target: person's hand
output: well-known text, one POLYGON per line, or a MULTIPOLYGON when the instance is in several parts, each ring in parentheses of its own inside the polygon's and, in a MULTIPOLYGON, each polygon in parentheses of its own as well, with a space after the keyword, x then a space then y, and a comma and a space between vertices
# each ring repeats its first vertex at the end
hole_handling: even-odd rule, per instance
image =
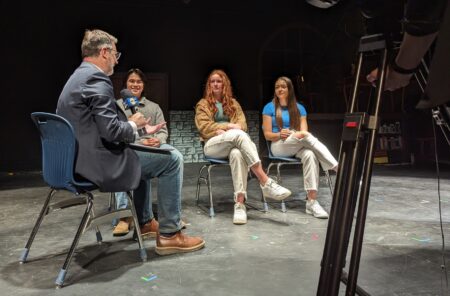
POLYGON ((156 147, 160 147, 160 143, 161 144, 159 139, 157 138, 146 138, 148 139, 144 139, 140 142, 144 145, 147 146, 156 147))
MULTIPOLYGON (((384 86, 384 90, 386 90, 393 91, 406 86, 408 85, 413 74, 401 74, 396 72, 392 70, 388 67, 384 86)), ((376 87, 376 82, 378 78, 378 69, 373 69, 367 76, 367 81, 371 83, 373 85, 372 86, 376 87)))
POLYGON ((280 139, 285 140, 290 136, 291 132, 289 129, 282 129, 280 132, 280 139))
POLYGON ((161 122, 161 123, 154 125, 153 126, 148 124, 146 125, 145 126, 145 130, 147 134, 153 134, 157 132, 163 127, 166 125, 166 122, 161 122))
POLYGON ((129 121, 133 121, 136 125, 138 129, 141 128, 149 124, 150 118, 149 119, 145 119, 144 115, 142 113, 138 112, 134 114, 128 118, 129 121))
POLYGON ((226 130, 218 129, 220 130, 216 130, 216 135, 220 135, 226 132, 224 131, 226 130))
POLYGON ((227 129, 237 129, 242 130, 242 128, 240 124, 236 123, 230 123, 227 125, 227 129))
POLYGON ((308 134, 309 136, 309 132, 305 131, 296 131, 294 135, 296 138, 301 139, 307 136, 308 134))

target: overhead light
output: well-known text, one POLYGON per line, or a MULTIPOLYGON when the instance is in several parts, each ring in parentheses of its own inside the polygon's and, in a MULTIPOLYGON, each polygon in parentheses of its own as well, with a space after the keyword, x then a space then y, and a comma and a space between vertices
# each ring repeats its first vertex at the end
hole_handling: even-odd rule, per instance
POLYGON ((316 7, 323 9, 327 9, 337 4, 340 0, 305 0, 307 3, 316 7))

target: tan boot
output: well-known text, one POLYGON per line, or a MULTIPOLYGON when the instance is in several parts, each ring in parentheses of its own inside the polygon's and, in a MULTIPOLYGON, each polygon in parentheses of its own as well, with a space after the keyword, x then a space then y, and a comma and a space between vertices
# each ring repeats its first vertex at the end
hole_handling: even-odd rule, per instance
POLYGON ((121 218, 116 226, 113 231, 113 236, 123 236, 129 233, 130 229, 131 227, 132 229, 132 218, 130 217, 126 217, 128 218, 121 218))
POLYGON ((179 230, 177 233, 170 237, 161 236, 159 233, 157 237, 156 253, 159 255, 166 255, 178 253, 192 252, 200 249, 204 247, 205 242, 202 238, 198 237, 190 237, 184 234, 179 230))
POLYGON ((149 221, 145 224, 140 226, 141 236, 144 237, 148 237, 152 238, 156 237, 157 234, 159 230, 159 224, 157 220, 155 219, 151 219, 153 220, 149 221))

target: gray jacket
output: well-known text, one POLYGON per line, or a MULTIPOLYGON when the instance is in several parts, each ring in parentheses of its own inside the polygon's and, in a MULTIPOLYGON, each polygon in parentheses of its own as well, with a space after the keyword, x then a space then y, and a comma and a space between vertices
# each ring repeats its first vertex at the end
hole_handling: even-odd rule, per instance
MULTIPOLYGON (((145 98, 146 97, 142 97, 139 101, 139 106, 137 107, 137 111, 142 113, 145 117, 151 119, 149 123, 151 125, 155 125, 165 121, 163 113, 161 109, 158 104, 145 98)), ((158 138, 161 144, 167 143, 168 133, 167 127, 165 126, 154 134, 146 134, 140 138, 158 138)), ((123 104, 123 100, 119 99, 117 102, 118 104, 128 117, 132 115, 131 110, 125 110, 123 104)), ((136 139, 137 143, 141 139, 136 139)))

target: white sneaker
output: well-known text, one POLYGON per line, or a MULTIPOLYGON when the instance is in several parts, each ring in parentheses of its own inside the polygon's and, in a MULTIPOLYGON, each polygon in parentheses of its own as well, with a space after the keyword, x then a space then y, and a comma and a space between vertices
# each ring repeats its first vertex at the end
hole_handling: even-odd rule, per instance
POLYGON ((269 178, 264 186, 260 185, 263 195, 265 198, 269 198, 281 201, 291 195, 291 191, 283 187, 276 183, 273 179, 269 178))
POLYGON ((311 200, 313 201, 307 200, 306 205, 306 213, 309 214, 310 214, 317 218, 321 218, 325 219, 329 217, 328 213, 324 210, 317 200, 311 200))
POLYGON ((234 211, 233 222, 235 224, 239 224, 239 225, 248 223, 247 222, 246 206, 242 203, 235 203, 234 207, 234 211))

